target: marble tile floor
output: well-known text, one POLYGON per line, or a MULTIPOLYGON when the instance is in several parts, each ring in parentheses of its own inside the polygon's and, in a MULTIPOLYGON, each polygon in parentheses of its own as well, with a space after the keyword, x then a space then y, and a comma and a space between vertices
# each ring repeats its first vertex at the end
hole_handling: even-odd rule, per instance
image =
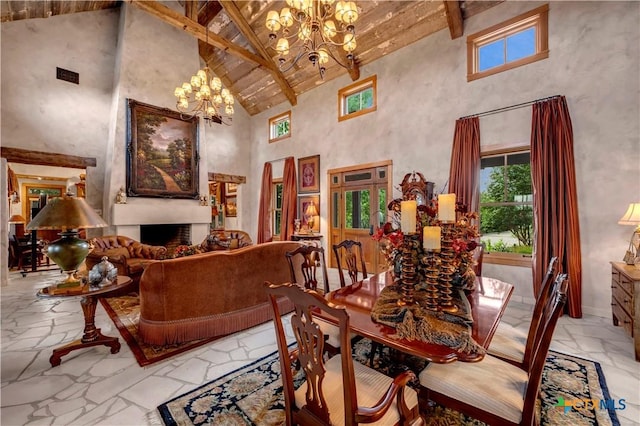
MULTIPOLYGON (((37 299, 34 292, 56 273, 48 272, 30 274, 24 278, 17 272, 10 274, 9 285, 1 288, 1 360, 0 425, 145 425, 150 423, 148 415, 161 403, 201 385, 276 350, 273 326, 269 323, 224 338, 176 357, 144 368, 139 367, 127 344, 121 339, 122 348, 118 354, 110 354, 108 347, 100 346, 74 351, 64 357, 60 366, 52 368, 48 362, 52 349, 82 336, 83 318, 78 299, 37 299)), ((595 360, 601 363, 612 398, 625 400, 626 408, 617 412, 622 425, 640 425, 640 363, 634 361, 632 341, 619 327, 613 327, 609 318, 586 316, 581 319, 561 318, 555 333, 552 349, 595 360)), ((531 310, 531 305, 511 302, 503 319, 510 324, 527 329, 527 318, 531 310)), ((96 324, 105 335, 120 336, 117 330, 99 303, 96 314, 96 324)), ((337 283, 337 272, 330 270, 330 282, 337 283)))

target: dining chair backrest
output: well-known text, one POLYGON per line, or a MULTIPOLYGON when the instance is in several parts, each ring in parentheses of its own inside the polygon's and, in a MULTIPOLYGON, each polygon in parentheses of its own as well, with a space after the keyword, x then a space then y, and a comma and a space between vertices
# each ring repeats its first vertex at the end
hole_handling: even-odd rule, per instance
POLYGON ((325 253, 323 247, 318 247, 311 245, 302 245, 295 250, 285 253, 289 265, 291 280, 304 288, 317 291, 319 282, 317 271, 319 266, 321 269, 321 277, 323 286, 323 290, 325 294, 329 292, 329 286, 327 270, 325 259, 325 253), (295 261, 296 258, 302 258, 302 261, 295 261))
POLYGON ((566 274, 559 274, 554 283, 554 291, 548 301, 547 309, 544 310, 540 327, 540 332, 539 337, 533 352, 534 354, 528 370, 529 378, 524 396, 523 419, 529 419, 533 420, 535 417, 536 403, 542 379, 542 374, 550 346, 554 331, 567 299, 568 280, 566 274))
POLYGON ((363 255, 362 245, 361 242, 351 240, 343 240, 341 243, 332 245, 333 251, 335 255, 338 269, 341 287, 343 287, 347 284, 344 275, 345 265, 348 274, 351 280, 350 284, 354 284, 359 281, 358 277, 359 269, 363 279, 367 278, 366 264, 363 255))
POLYGON ((344 306, 331 304, 316 291, 302 288, 295 283, 274 284, 266 282, 265 287, 273 312, 280 362, 287 425, 329 425, 339 422, 347 426, 365 423, 387 424, 383 417, 392 409, 398 410, 401 424, 421 425, 411 418, 417 416, 417 395, 415 399, 415 409, 411 411, 405 403, 405 387, 408 381, 416 378, 412 372, 403 372, 393 380, 387 377, 388 389, 380 388, 382 374, 356 363, 348 349, 329 359, 324 359, 325 336, 316 318, 321 311, 335 319, 342 347, 349 347, 350 333, 350 321, 348 312, 344 306), (297 345, 292 354, 287 341, 282 314, 278 301, 284 295, 295 305, 290 321, 297 345), (306 381, 296 393, 291 360, 297 357, 297 364, 304 374, 306 381), (375 402, 373 406, 358 407, 358 394, 375 402), (356 387, 356 377, 370 381, 370 386, 356 387), (341 410, 344 418, 335 418, 341 410))
POLYGON ((557 286, 554 286, 554 277, 557 264, 558 258, 555 256, 550 259, 546 273, 541 284, 541 288, 540 293, 535 303, 525 346, 523 361, 523 367, 527 369, 531 361, 536 340, 540 333, 540 325, 543 315, 543 311, 548 304, 548 302, 557 286))

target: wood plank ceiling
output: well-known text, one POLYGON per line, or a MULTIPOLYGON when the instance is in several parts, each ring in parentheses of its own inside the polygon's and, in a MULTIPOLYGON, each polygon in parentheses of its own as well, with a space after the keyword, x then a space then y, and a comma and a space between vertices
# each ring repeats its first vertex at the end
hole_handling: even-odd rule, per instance
MULTIPOLYGON (((291 70, 284 72, 279 71, 276 52, 269 47, 269 31, 264 24, 268 10, 279 10, 285 5, 284 1, 268 0, 233 1, 229 0, 194 0, 180 1, 178 7, 168 7, 169 2, 154 2, 130 0, 131 4, 171 25, 180 28, 199 39, 199 52, 202 59, 221 79, 248 113, 254 115, 284 102, 295 105, 298 96, 329 80, 348 73, 354 81, 359 77, 359 68, 420 39, 447 28, 452 39, 462 36, 464 31, 464 20, 502 2, 476 0, 456 1, 356 0, 359 16, 356 25, 357 47, 355 51, 356 66, 350 71, 329 60, 323 80, 318 71, 304 56, 291 70)), ((55 15, 119 7, 122 1, 4 1, 0 2, 2 22, 36 18, 46 18, 55 15)))

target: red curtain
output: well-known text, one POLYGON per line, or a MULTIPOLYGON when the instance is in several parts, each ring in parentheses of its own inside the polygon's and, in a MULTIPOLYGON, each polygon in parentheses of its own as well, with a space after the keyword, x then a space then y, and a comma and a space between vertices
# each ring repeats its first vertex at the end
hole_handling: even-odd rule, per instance
POLYGON ((270 162, 266 162, 264 165, 262 177, 261 190, 259 203, 258 224, 258 229, 257 242, 258 244, 272 241, 271 222, 271 218, 270 214, 271 204, 272 176, 272 166, 270 162))
POLYGON ((294 232, 294 221, 297 215, 297 183, 294 157, 286 157, 283 172, 283 200, 281 220, 281 240, 290 240, 294 232))
POLYGON ((581 304, 581 258, 580 235, 571 120, 565 97, 561 96, 533 104, 531 144, 531 162, 533 193, 534 224, 533 273, 534 293, 538 296, 543 276, 550 258, 554 256, 558 256, 558 271, 568 273, 569 285, 567 308, 570 316, 576 318, 582 317, 581 304))
POLYGON ((457 119, 456 124, 452 149, 449 180, 449 193, 455 193, 457 202, 465 205, 469 211, 478 211, 479 199, 480 148, 480 130, 478 117, 457 119))

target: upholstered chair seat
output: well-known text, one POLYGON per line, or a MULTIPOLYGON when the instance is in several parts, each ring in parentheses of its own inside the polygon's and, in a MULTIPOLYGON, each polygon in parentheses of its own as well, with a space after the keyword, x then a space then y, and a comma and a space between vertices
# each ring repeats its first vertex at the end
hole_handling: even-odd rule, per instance
MULTIPOLYGON (((345 417, 344 409, 343 386, 342 365, 340 356, 334 356, 324 364, 326 371, 322 385, 323 390, 329 410, 332 425, 343 425, 345 417)), ((358 397, 359 406, 373 407, 387 391, 392 383, 393 379, 357 362, 353 362, 355 377, 356 392, 358 397)), ((379 421, 368 424, 381 425, 395 425, 401 422, 395 401, 391 407, 379 421)), ((418 399, 416 391, 409 387, 405 387, 404 397, 408 408, 417 407, 418 399)), ((305 397, 307 386, 306 382, 295 391, 295 399, 297 407, 303 407, 306 403, 305 397)))
POLYGON ((501 322, 498 327, 490 345, 490 353, 495 356, 504 360, 509 360, 520 363, 523 361, 528 333, 508 324, 501 322))
POLYGON ((419 375, 420 383, 428 384, 430 390, 446 395, 450 398, 478 408, 483 411, 491 413, 517 424, 521 421, 524 405, 524 394, 528 380, 528 373, 520 368, 488 355, 482 361, 475 363, 456 362, 446 364, 430 363, 419 375))

